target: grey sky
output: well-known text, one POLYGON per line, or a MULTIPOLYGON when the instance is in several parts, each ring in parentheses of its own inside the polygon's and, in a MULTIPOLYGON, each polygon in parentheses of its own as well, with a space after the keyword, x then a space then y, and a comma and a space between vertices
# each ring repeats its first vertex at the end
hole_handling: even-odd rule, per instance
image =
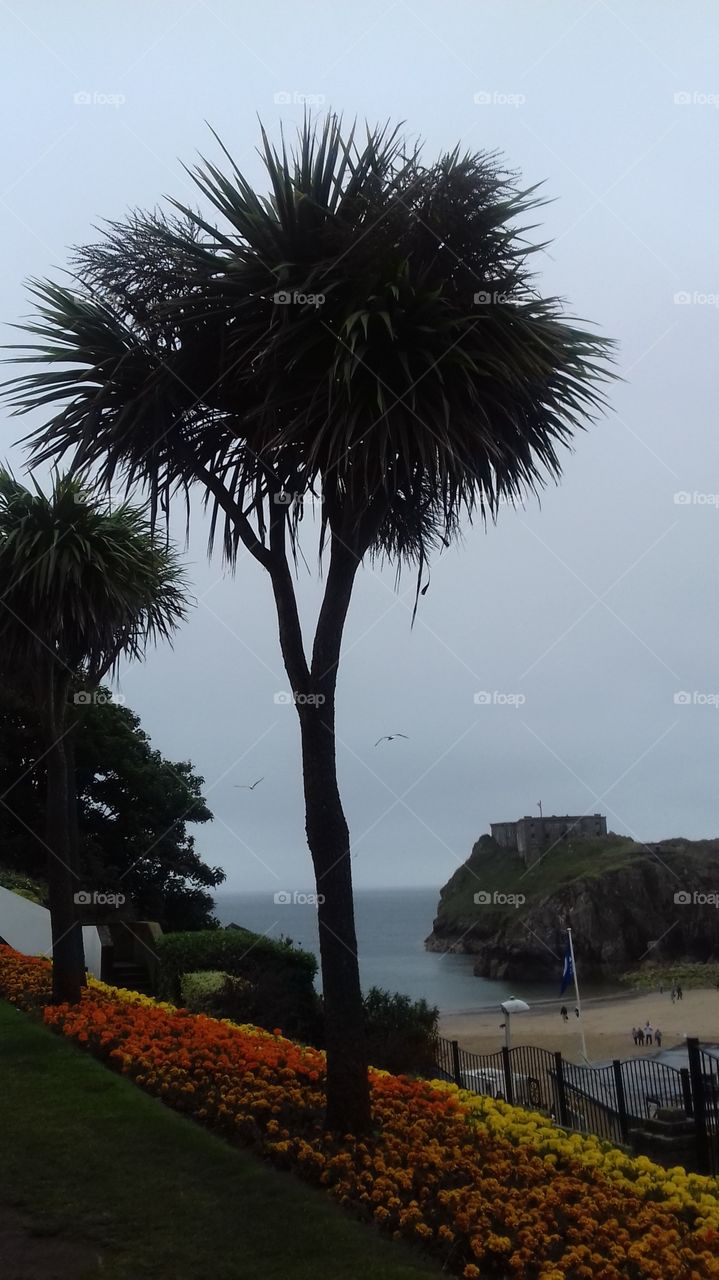
MULTIPOLYGON (((10 324, 29 311, 21 282, 65 265, 68 246, 93 239, 92 223, 159 202, 166 193, 197 202, 180 162, 218 153, 204 121, 212 123, 247 174, 260 182, 257 113, 274 135, 301 120, 303 94, 358 118, 405 120, 408 133, 425 138, 427 156, 454 145, 502 150, 527 184, 543 181, 549 198, 537 236, 554 242, 537 260, 543 289, 567 297, 570 311, 620 342, 613 413, 577 441, 560 485, 523 511, 503 510, 497 529, 476 530, 437 562, 414 629, 409 630, 414 582, 367 568, 360 574, 347 632, 338 699, 339 762, 359 885, 442 884, 490 822, 533 812, 607 812, 610 828, 644 838, 717 835, 716 770, 719 734, 716 563, 719 492, 716 365, 719 295, 715 161, 719 124, 718 17, 713 4, 526 2, 278 3, 77 2, 0 3, 0 36, 5 63, 0 89, 5 130, 0 198, 3 221, 0 319, 10 324), (373 748, 378 736, 398 730, 410 737, 373 748), (495 700, 494 693, 522 695, 519 706, 495 700), (494 695, 489 706, 474 703, 480 690, 494 695)), ((199 605, 175 646, 124 672, 120 688, 163 754, 195 761, 217 821, 198 836, 207 859, 224 865, 233 888, 309 888, 312 874, 304 837, 297 715, 273 697, 286 688, 268 583, 255 562, 241 561, 234 581, 205 556, 205 528, 195 520, 188 557, 199 605), (263 775, 266 780, 251 793, 233 787, 263 775)), ((20 470, 23 454, 12 446, 24 424, 1 418, 0 451, 20 470)), ((307 617, 318 602, 318 583, 303 573, 301 595, 307 617)))

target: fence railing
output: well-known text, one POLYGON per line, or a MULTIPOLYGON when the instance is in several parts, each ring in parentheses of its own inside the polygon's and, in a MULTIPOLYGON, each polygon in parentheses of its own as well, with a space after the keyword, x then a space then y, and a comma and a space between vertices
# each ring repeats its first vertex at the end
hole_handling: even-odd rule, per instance
POLYGON ((478 1094, 504 1098, 509 1103, 544 1112, 563 1128, 592 1133, 613 1143, 628 1144, 631 1130, 654 1118, 660 1108, 680 1108, 694 1119, 698 1168, 701 1172, 719 1175, 719 1059, 702 1048, 697 1039, 687 1039, 688 1066, 677 1068, 650 1058, 634 1058, 599 1067, 570 1064, 560 1053, 532 1046, 504 1047, 495 1054, 477 1054, 462 1048, 457 1041, 436 1038, 436 1063, 439 1076, 478 1094))

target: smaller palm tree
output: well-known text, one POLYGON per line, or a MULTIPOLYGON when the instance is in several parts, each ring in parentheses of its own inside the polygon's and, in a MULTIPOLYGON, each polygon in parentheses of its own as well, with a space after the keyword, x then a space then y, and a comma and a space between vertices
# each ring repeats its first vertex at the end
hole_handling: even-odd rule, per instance
POLYGON ((53 1001, 77 1003, 84 983, 82 936, 75 899, 79 885, 76 838, 76 795, 73 742, 82 708, 105 676, 115 670, 121 657, 142 658, 149 642, 169 638, 186 615, 188 604, 186 585, 175 551, 156 542, 142 513, 125 503, 112 510, 72 476, 58 476, 48 497, 37 485, 28 490, 6 469, 0 468, 0 643, 4 663, 31 694, 45 746, 43 761, 47 778, 46 833, 49 902, 53 945, 53 1001))

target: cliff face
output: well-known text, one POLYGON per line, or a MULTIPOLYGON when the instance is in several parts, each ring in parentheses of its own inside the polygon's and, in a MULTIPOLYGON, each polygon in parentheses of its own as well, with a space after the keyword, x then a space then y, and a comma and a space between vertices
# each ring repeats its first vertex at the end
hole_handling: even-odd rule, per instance
POLYGON ((426 946, 435 951, 457 950, 476 956, 475 973, 483 977, 531 980, 554 980, 560 970, 568 926, 572 928, 577 962, 585 979, 615 976, 648 960, 716 960, 719 953, 719 841, 669 840, 648 847, 612 835, 591 840, 576 840, 554 849, 528 872, 517 855, 500 849, 489 836, 479 840, 467 861, 441 891, 438 913, 426 946))

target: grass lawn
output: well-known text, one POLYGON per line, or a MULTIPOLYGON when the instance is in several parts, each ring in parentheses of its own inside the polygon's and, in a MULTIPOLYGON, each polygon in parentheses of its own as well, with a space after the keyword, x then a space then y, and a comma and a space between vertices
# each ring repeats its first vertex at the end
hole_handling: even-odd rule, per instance
POLYGON ((426 1262, 402 1245, 381 1239, 373 1229, 349 1218, 323 1194, 233 1148, 174 1113, 73 1046, 7 1004, 0 1002, 0 1274, 4 1280, 138 1280, 145 1276, 161 1280, 314 1280, 407 1280, 439 1274, 439 1267, 426 1262))

